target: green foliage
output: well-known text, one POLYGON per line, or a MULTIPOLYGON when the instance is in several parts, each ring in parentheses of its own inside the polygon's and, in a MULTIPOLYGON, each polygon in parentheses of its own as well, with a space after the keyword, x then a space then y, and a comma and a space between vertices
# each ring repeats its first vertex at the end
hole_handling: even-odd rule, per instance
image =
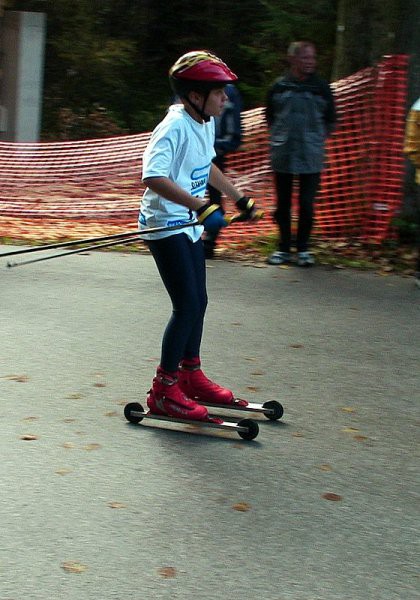
POLYGON ((391 225, 396 231, 400 244, 410 244, 415 243, 420 236, 420 230, 419 219, 418 215, 414 214, 408 214, 395 217, 392 221, 391 225))
POLYGON ((95 137, 101 129, 103 136, 125 131, 134 132, 150 130, 161 118, 170 100, 171 94, 167 79, 168 68, 180 54, 194 48, 209 48, 222 57, 240 77, 239 87, 243 96, 245 109, 256 107, 264 103, 268 85, 285 69, 284 56, 289 42, 299 38, 310 38, 317 44, 320 57, 320 72, 329 77, 334 42, 336 1, 320 0, 316 3, 309 0, 243 0, 236 2, 225 0, 171 0, 59 0, 9 0, 7 8, 14 10, 44 11, 47 15, 47 45, 46 50, 43 137, 49 139, 78 136, 95 137))

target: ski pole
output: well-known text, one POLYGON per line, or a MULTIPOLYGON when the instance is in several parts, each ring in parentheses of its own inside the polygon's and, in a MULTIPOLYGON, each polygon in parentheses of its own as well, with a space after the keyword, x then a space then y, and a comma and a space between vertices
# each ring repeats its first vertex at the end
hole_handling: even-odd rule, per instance
MULTIPOLYGON (((120 244, 129 244, 141 240, 141 236, 146 234, 167 231, 172 231, 196 225, 198 225, 197 221, 194 222, 172 226, 151 228, 142 230, 132 233, 130 238, 127 234, 124 238, 110 240, 101 244, 96 244, 69 251, 63 252, 40 258, 17 262, 7 262, 7 267, 11 268, 23 265, 34 264, 34 263, 52 259, 81 253, 92 250, 114 246, 120 244)), ((79 244, 82 243, 80 239, 79 244)))
POLYGON ((120 240, 122 239, 145 234, 176 230, 182 228, 198 225, 197 221, 186 223, 186 224, 152 228, 130 232, 126 232, 107 236, 95 237, 78 240, 74 240, 66 242, 60 242, 23 249, 0 253, 0 258, 16 255, 36 252, 53 249, 75 246, 87 243, 101 242, 111 240, 120 240))
MULTIPOLYGON (((40 258, 17 262, 7 262, 7 267, 10 268, 26 265, 66 256, 73 255, 97 249, 109 247, 121 244, 129 244, 141 240, 141 236, 146 234, 167 231, 173 231, 187 227, 198 225, 198 220, 190 223, 171 226, 151 228, 138 231, 86 239, 48 245, 0 254, 0 257, 3 257, 32 252, 51 249, 62 248, 79 245, 92 241, 101 242, 103 239, 104 243, 97 243, 93 245, 81 247, 71 251, 63 252, 40 258)), ((228 225, 238 222, 248 222, 260 220, 264 215, 263 210, 258 210, 252 219, 247 218, 241 213, 237 213, 227 218, 228 225)))
POLYGON ((138 234, 129 238, 125 238, 121 240, 115 240, 76 249, 51 255, 19 262, 7 262, 7 267, 10 268, 31 264, 48 260, 56 258, 68 256, 82 253, 93 250, 114 246, 121 244, 128 244, 133 243, 141 239, 138 234))

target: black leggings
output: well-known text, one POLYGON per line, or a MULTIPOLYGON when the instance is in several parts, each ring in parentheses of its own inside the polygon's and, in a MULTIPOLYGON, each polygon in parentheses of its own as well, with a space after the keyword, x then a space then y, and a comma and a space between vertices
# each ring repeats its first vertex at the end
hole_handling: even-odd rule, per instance
MULTIPOLYGON (((299 178, 299 206, 298 227, 296 245, 298 252, 303 252, 308 250, 308 244, 313 222, 313 217, 314 211, 313 204, 320 182, 320 173, 312 173, 310 174, 300 174, 296 176, 299 178)), ((275 172, 275 180, 277 195, 277 209, 275 213, 275 217, 280 229, 279 251, 289 252, 291 244, 291 207, 294 175, 290 173, 281 173, 275 172)))
POLYGON ((163 282, 172 302, 173 312, 163 335, 160 366, 167 372, 176 372, 181 360, 199 357, 203 328, 204 317, 207 305, 206 276, 206 270, 203 243, 201 239, 194 243, 190 240, 186 234, 182 233, 157 240, 149 241, 148 246, 153 256, 163 282))

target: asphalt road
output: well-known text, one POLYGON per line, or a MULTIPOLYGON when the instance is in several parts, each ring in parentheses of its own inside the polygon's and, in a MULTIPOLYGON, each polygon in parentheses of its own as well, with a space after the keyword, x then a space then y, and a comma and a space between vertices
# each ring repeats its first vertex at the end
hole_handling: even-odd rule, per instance
POLYGON ((256 403, 279 399, 286 411, 281 422, 270 422, 263 416, 256 416, 261 431, 255 441, 242 441, 235 433, 171 424, 129 424, 122 415, 125 403, 144 400, 159 357, 160 340, 171 306, 149 255, 91 253, 8 270, 0 259, 0 428, 0 524, 0 600, 75 600, 212 599, 271 600, 412 600, 419 598, 418 541, 419 506, 418 441, 420 370, 420 294, 411 279, 318 267, 311 270, 286 269, 217 261, 208 264, 209 303, 202 354, 206 374, 256 403))

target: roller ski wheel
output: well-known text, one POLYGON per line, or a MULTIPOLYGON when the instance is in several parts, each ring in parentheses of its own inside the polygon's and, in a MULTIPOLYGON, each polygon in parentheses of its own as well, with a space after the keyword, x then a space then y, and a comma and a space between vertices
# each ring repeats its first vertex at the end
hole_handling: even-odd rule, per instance
POLYGON ((257 423, 251 419, 243 419, 238 422, 233 422, 225 421, 217 417, 209 416, 209 420, 201 421, 197 420, 176 418, 164 415, 157 415, 144 410, 141 404, 137 403, 128 403, 124 409, 124 416, 131 424, 137 424, 146 419, 199 426, 201 427, 212 428, 236 432, 243 440, 252 440, 256 438, 259 432, 259 428, 257 423))
POLYGON ((141 404, 133 402, 126 405, 124 409, 124 416, 130 423, 137 424, 142 421, 145 415, 144 410, 141 404))
POLYGON ((239 436, 245 440, 252 440, 256 438, 259 432, 259 428, 258 424, 254 421, 250 419, 243 419, 237 423, 238 427, 242 429, 238 431, 239 436))
POLYGON ((239 410, 257 413, 261 413, 268 419, 274 421, 278 420, 283 416, 284 412, 283 406, 277 401, 268 401, 262 404, 249 402, 240 398, 234 398, 234 402, 226 404, 203 402, 200 403, 210 407, 215 407, 228 410, 239 410))
POLYGON ((284 412, 283 406, 277 401, 268 401, 262 404, 262 408, 264 409, 266 418, 273 421, 278 420, 283 416, 284 412))

